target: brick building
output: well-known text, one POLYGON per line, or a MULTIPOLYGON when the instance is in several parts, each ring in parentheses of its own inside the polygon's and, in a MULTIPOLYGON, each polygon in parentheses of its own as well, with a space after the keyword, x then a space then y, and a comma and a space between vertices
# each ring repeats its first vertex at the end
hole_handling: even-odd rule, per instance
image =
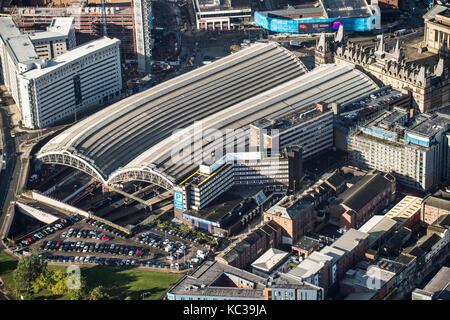
POLYGON ((445 215, 450 213, 450 192, 440 190, 435 193, 426 197, 423 201, 422 205, 421 214, 421 220, 429 225, 436 221, 440 216, 445 215))
POLYGON ((247 266, 259 257, 270 248, 277 247, 281 242, 282 227, 273 221, 269 221, 261 227, 252 232, 245 238, 224 254, 216 257, 216 260, 229 265, 239 268, 243 268, 247 266))
POLYGON ((402 227, 411 228, 416 222, 420 220, 420 215, 422 202, 422 198, 413 196, 405 196, 402 200, 386 213, 385 217, 393 219, 397 222, 397 229, 402 227))
POLYGON ((276 205, 272 207, 266 212, 264 212, 264 221, 274 221, 280 225, 283 229, 282 238, 282 243, 293 244, 302 236, 313 229, 316 215, 316 212, 314 208, 314 200, 309 197, 303 197, 296 199, 292 196, 287 196, 282 199, 276 205))
POLYGON ((330 220, 342 228, 358 228, 371 218, 376 213, 382 210, 390 204, 394 196, 396 185, 396 179, 390 173, 384 173, 372 171, 362 178, 355 184, 344 192, 339 195, 337 199, 330 204, 330 220))

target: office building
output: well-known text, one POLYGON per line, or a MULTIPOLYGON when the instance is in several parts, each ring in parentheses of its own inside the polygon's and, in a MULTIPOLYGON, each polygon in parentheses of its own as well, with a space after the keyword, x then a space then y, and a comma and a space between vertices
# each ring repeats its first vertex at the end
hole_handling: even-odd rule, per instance
MULTIPOLYGON (((27 33, 45 31, 51 24, 53 19, 57 17, 72 17, 77 39, 79 45, 89 41, 103 37, 103 28, 100 3, 94 4, 90 4, 87 6, 78 6, 74 5, 70 6, 54 7, 49 6, 29 7, 13 7, 11 11, 11 16, 17 24, 21 31, 27 33)), ((120 51, 123 58, 128 59, 137 59, 137 46, 139 42, 135 33, 142 29, 135 27, 133 3, 130 1, 127 2, 113 3, 105 3, 105 17, 107 28, 107 37, 116 38, 120 40, 120 51)))
POLYGON ((320 102, 305 107, 281 117, 265 118, 259 119, 250 125, 251 145, 261 148, 270 148, 275 147, 275 142, 281 147, 292 145, 297 145, 302 147, 302 159, 308 159, 326 150, 330 149, 333 145, 333 113, 326 103, 320 102))
POLYGON ((17 75, 20 73, 25 72, 43 64, 43 61, 38 56, 28 35, 22 35, 17 27, 11 17, 0 17, 0 55, 2 71, 2 79, 4 84, 12 96, 16 104, 19 100, 19 91, 20 87, 18 86, 17 75))
POLYGON ((67 52, 43 64, 38 68, 21 73, 17 77, 20 88, 19 107, 22 113, 23 125, 28 128, 44 128, 66 118, 72 117, 76 112, 117 99, 122 88, 121 68, 119 47, 120 41, 116 39, 111 39, 106 37, 85 44, 67 52))

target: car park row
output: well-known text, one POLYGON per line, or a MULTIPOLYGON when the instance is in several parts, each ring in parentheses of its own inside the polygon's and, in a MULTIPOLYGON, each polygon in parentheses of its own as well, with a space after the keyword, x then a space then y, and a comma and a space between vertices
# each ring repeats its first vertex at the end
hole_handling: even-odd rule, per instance
POLYGON ((54 255, 50 253, 40 253, 39 258, 46 262, 61 263, 93 264, 107 266, 124 268, 143 267, 161 269, 183 270, 187 268, 193 268, 203 261, 202 259, 196 258, 184 263, 183 262, 177 263, 170 263, 153 260, 119 259, 121 258, 109 258, 94 256, 70 256, 54 255))
POLYGON ((66 221, 62 221, 62 219, 60 219, 51 224, 50 224, 46 227, 41 229, 41 230, 36 232, 33 236, 25 236, 23 240, 18 241, 19 244, 23 247, 25 247, 35 242, 44 238, 49 235, 54 233, 59 230, 61 230, 68 226, 68 225, 81 220, 82 219, 78 216, 74 216, 76 217, 72 217, 66 221))
POLYGON ((45 241, 40 247, 41 250, 50 251, 75 252, 80 252, 87 253, 93 252, 110 254, 117 255, 125 255, 139 257, 146 256, 150 250, 139 247, 123 245, 113 244, 99 243, 79 241, 68 241, 62 242, 53 240, 55 241, 45 241))

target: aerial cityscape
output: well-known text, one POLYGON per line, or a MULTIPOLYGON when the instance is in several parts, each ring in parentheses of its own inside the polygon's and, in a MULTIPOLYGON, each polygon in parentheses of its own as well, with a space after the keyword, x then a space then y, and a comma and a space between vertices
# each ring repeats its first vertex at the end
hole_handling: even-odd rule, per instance
POLYGON ((185 300, 183 315, 260 315, 268 315, 264 304, 252 305, 248 300, 450 300, 450 2, 445 0, 0 0, 0 303, 10 300, 162 300, 163 305, 177 304, 166 300, 185 300), (205 300, 246 300, 247 304, 235 304, 225 310, 198 306, 205 300))

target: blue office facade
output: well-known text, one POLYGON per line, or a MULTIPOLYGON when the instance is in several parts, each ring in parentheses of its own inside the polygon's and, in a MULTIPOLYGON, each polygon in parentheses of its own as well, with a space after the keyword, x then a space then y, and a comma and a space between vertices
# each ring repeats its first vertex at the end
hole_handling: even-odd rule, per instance
POLYGON ((379 28, 379 16, 373 16, 361 18, 352 17, 346 18, 319 18, 297 19, 293 20, 272 18, 258 12, 254 12, 254 20, 258 26, 259 26, 270 31, 284 33, 303 33, 326 32, 334 32, 338 30, 340 24, 343 25, 344 30, 349 31, 370 31, 379 28))

